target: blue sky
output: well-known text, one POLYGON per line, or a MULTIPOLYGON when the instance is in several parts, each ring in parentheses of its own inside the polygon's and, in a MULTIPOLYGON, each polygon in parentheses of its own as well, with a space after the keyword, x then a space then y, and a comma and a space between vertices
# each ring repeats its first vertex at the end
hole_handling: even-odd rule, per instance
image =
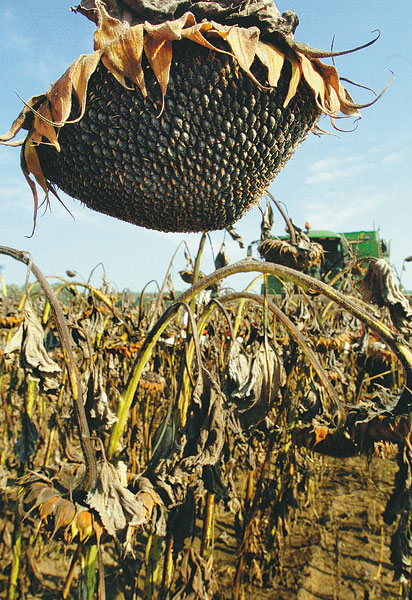
MULTIPOLYGON (((373 2, 319 0, 315 3, 304 0, 276 3, 280 11, 294 9, 301 19, 295 39, 328 50, 334 35, 336 50, 354 47, 373 38, 372 30, 380 29, 382 34, 376 44, 357 53, 336 59, 340 75, 380 91, 395 72, 395 79, 385 95, 373 106, 362 111, 362 118, 356 131, 335 136, 309 137, 271 185, 271 192, 287 206, 289 214, 300 227, 308 220, 314 229, 348 231, 378 228, 383 238, 390 240, 392 262, 400 273, 404 257, 412 255, 411 160, 412 132, 409 124, 412 112, 412 66, 410 32, 412 20, 412 5, 409 0, 399 0, 391 10, 387 1, 377 0, 373 2)), ((151 279, 163 280, 171 256, 182 239, 195 254, 201 234, 167 234, 145 230, 93 212, 76 201, 63 196, 75 220, 53 199, 52 210, 39 218, 34 238, 27 239, 32 227, 32 196, 19 167, 19 149, 0 147, 0 244, 30 251, 36 263, 46 275, 63 275, 66 269, 72 269, 86 278, 95 265, 102 261, 109 281, 118 289, 139 290, 151 279)), ((92 51, 94 26, 83 17, 69 12, 70 1, 16 0, 0 7, 0 131, 5 133, 23 106, 14 91, 26 99, 45 91, 80 54, 92 51)), ((260 236, 260 212, 255 207, 235 226, 246 244, 260 236)), ((247 250, 241 250, 223 231, 211 234, 213 249, 216 254, 223 240, 232 262, 244 258, 247 250)), ((23 266, 0 256, 3 275, 8 283, 22 283, 25 274, 23 266)), ((176 289, 185 288, 177 273, 186 263, 181 250, 174 271, 176 289)), ((349 88, 356 101, 367 102, 372 99, 371 93, 357 88, 349 88)), ((213 269, 212 250, 208 244, 201 269, 207 273, 213 269)), ((401 279, 407 288, 412 289, 412 263, 407 263, 401 279)), ((276 215, 274 233, 283 234, 284 226, 281 217, 276 215)), ((320 125, 332 133, 332 128, 326 118, 320 125)), ((350 120, 338 123, 352 129, 350 120)), ((232 285, 245 285, 245 277, 232 285)), ((101 269, 93 281, 98 285, 101 269)))

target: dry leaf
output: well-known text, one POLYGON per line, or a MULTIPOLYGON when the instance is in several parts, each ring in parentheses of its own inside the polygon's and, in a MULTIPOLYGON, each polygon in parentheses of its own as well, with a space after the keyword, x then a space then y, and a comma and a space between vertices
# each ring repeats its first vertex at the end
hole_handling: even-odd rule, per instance
POLYGON ((145 509, 143 502, 137 499, 133 493, 121 484, 118 474, 113 466, 105 460, 99 465, 100 471, 96 487, 93 491, 88 493, 87 500, 87 504, 97 512, 106 531, 112 536, 122 541, 126 540, 130 529, 137 526, 142 525, 146 522, 145 509))
POLYGON ((390 265, 383 259, 378 260, 370 263, 368 271, 361 283, 360 287, 360 291, 366 301, 374 303, 381 307, 386 306, 389 310, 392 322, 396 328, 406 333, 412 331, 412 308, 408 300, 402 292, 399 285, 394 278, 390 265))
POLYGON ((302 72, 302 68, 300 62, 297 61, 288 57, 288 61, 291 65, 291 76, 287 95, 283 104, 283 107, 287 107, 291 99, 295 96, 300 80, 302 72))
POLYGON ((172 58, 172 42, 168 40, 163 40, 146 35, 144 39, 144 50, 150 65, 160 86, 162 93, 162 111, 164 104, 164 96, 165 96, 169 79, 170 69, 172 58))
POLYGON ((131 82, 136 84, 145 98, 147 94, 141 62, 143 51, 143 24, 132 27, 126 34, 119 37, 106 48, 101 60, 105 66, 125 88, 126 86, 125 77, 129 78, 131 82))
POLYGON ((272 44, 260 41, 259 42, 256 49, 256 55, 268 71, 268 82, 269 86, 276 87, 283 67, 285 57, 283 53, 272 44))
POLYGON ((41 375, 55 375, 62 371, 57 363, 50 358, 45 349, 44 344, 44 331, 39 321, 32 305, 31 301, 27 298, 25 303, 24 310, 25 319, 14 336, 6 346, 4 350, 4 355, 15 351, 21 349, 23 359, 28 366, 34 369, 41 375))

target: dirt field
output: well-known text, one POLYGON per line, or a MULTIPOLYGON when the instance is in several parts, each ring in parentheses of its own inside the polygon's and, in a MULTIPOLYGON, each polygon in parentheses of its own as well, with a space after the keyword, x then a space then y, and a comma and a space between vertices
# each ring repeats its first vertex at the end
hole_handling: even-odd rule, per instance
MULTIPOLYGON (((272 586, 264 588, 250 587, 245 596, 255 600, 271 598, 278 600, 379 600, 399 598, 400 582, 393 582, 393 573, 390 562, 390 537, 393 530, 383 523, 382 514, 392 489, 394 477, 397 468, 394 458, 373 458, 370 462, 364 457, 341 460, 328 457, 318 457, 310 503, 298 509, 289 525, 289 534, 284 536, 279 558, 279 567, 272 580, 272 586)), ((231 592, 226 581, 221 581, 222 587, 215 597, 230 597, 231 592)), ((221 540, 217 534, 217 544, 220 549, 229 551, 230 543, 225 537, 221 540)), ((221 570, 222 579, 231 571, 226 567, 221 570)))

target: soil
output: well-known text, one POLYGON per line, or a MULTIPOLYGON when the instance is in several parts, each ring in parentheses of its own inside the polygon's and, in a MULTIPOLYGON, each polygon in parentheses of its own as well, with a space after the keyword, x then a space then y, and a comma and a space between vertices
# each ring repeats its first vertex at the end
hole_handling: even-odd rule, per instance
MULTIPOLYGON (((343 460, 329 457, 315 457, 316 467, 308 502, 296 511, 288 524, 289 533, 283 536, 278 558, 279 565, 272 577, 270 587, 248 587, 244 598, 287 600, 392 600, 400 595, 400 583, 393 580, 393 572, 390 560, 390 540, 395 528, 384 524, 382 514, 393 487, 394 477, 397 469, 395 455, 384 458, 376 457, 369 460, 364 457, 357 457, 343 460)), ((233 539, 219 538, 219 520, 216 545, 223 552, 226 543, 226 566, 221 568, 218 597, 232 597, 226 578, 235 570, 233 539)), ((222 532, 223 520, 220 524, 222 532)))

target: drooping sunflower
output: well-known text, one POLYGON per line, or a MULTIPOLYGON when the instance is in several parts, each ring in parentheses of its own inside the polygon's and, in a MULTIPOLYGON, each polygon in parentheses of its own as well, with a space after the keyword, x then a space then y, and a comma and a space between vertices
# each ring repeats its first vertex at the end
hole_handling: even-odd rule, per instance
POLYGON ((22 128, 29 132, 22 143, 22 169, 33 191, 37 213, 37 182, 48 196, 60 189, 95 210, 144 227, 166 231, 204 231, 228 227, 261 198, 268 186, 324 113, 332 117, 357 114, 357 107, 341 84, 336 69, 321 62, 321 53, 293 40, 298 18, 292 10, 281 15, 271 0, 200 1, 196 0, 83 0, 76 10, 95 22, 94 52, 79 57, 45 94, 30 99, 6 135, 0 137, 0 143, 17 145, 13 139, 22 128))

